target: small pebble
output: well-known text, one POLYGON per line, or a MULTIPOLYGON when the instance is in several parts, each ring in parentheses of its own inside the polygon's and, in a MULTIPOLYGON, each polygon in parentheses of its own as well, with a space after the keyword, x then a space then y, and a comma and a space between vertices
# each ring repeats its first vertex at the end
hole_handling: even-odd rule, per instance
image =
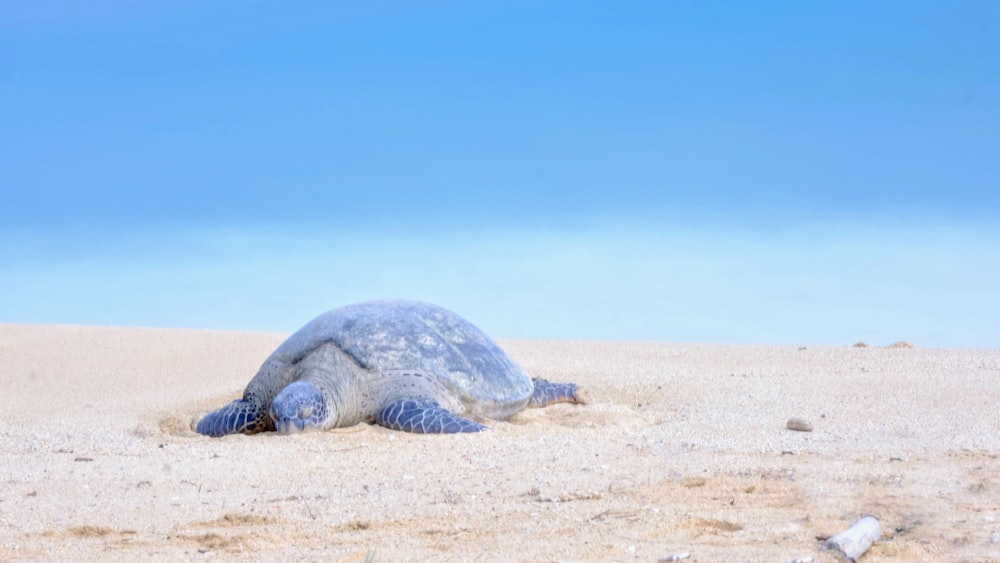
POLYGON ((990 538, 991 543, 996 543, 1000 542, 1000 533, 996 532, 992 532, 994 533, 991 533, 990 538))
POLYGON ((658 563, 666 563, 680 561, 689 558, 690 554, 687 552, 680 553, 674 554, 658 559, 658 563))
POLYGON ((811 432, 813 428, 812 424, 805 420, 797 417, 794 417, 787 420, 786 427, 789 429, 795 431, 807 432, 811 432))

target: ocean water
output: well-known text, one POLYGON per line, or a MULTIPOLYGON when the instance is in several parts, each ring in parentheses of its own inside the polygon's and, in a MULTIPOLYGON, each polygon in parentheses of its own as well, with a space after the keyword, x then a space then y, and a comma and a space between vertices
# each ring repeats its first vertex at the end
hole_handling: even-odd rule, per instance
POLYGON ((871 224, 843 221, 733 227, 727 221, 661 221, 635 218, 583 221, 574 224, 439 228, 409 226, 336 230, 317 223, 219 228, 165 228, 143 232, 41 236, 21 233, 1 237, 0 322, 182 327, 291 332, 325 309, 366 299, 407 298, 432 301, 457 311, 497 338, 521 338, 848 345, 861 341, 882 346, 902 339, 926 347, 1000 347, 1000 259, 1000 229, 988 225, 917 221, 871 224))

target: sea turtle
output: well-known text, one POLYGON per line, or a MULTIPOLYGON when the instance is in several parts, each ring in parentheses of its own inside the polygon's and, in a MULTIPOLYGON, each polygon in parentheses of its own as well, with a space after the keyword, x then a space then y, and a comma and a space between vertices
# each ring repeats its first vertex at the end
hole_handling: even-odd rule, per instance
POLYGON ((420 302, 396 300, 363 302, 328 311, 302 327, 273 352, 246 387, 242 398, 204 416, 197 425, 197 432, 210 436, 276 430, 283 433, 351 426, 363 421, 398 430, 419 433, 479 432, 487 427, 476 421, 486 418, 504 420, 527 407, 540 407, 560 402, 583 403, 586 399, 574 383, 559 384, 526 375, 491 339, 471 323, 442 307, 420 302))

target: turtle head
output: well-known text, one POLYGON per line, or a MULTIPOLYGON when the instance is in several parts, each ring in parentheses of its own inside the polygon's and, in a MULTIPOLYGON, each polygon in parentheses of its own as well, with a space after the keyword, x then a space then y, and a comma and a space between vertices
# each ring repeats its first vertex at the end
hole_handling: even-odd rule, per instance
POLYGON ((281 390, 272 402, 269 411, 270 416, 274 422, 277 431, 284 434, 297 432, 309 429, 321 429, 328 416, 328 411, 325 398, 321 391, 311 383, 299 380, 292 383, 281 390))

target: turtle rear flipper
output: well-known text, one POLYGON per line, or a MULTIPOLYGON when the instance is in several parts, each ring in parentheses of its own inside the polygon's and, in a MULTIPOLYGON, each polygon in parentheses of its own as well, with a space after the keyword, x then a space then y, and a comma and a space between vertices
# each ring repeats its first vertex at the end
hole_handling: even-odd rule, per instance
POLYGON ((557 403, 564 403, 585 404, 587 401, 587 396, 576 384, 570 383, 553 383, 541 378, 532 378, 534 388, 528 404, 529 407, 543 407, 557 403))
POLYGON ((451 433, 478 432, 486 429, 487 427, 474 421, 459 416, 443 408, 436 401, 420 399, 400 399, 392 402, 383 407, 374 417, 374 422, 379 425, 390 429, 416 433, 451 433))
POLYGON ((230 434, 241 433, 250 434, 264 430, 268 420, 265 410, 253 403, 240 399, 207 414, 197 424, 196 431, 201 434, 213 437, 218 437, 230 434))

